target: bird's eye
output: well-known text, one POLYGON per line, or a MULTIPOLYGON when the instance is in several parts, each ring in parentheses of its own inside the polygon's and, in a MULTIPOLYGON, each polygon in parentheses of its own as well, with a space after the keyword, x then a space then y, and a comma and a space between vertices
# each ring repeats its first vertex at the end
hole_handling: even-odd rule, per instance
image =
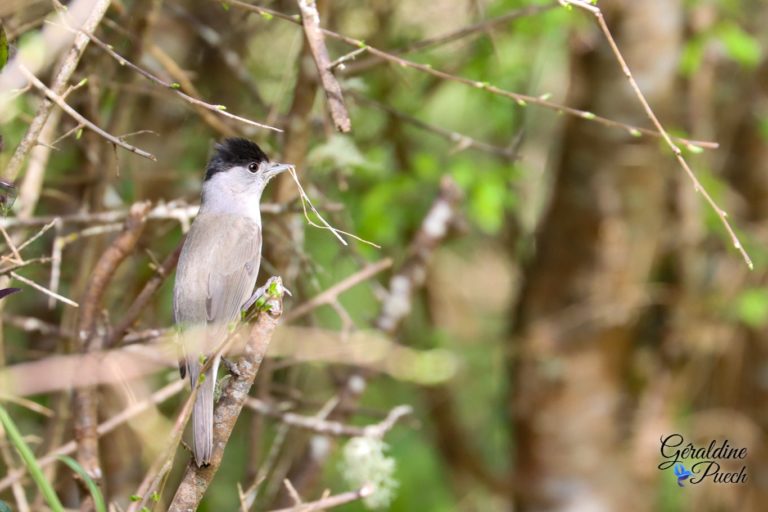
POLYGON ((255 162, 253 162, 248 165, 248 170, 252 173, 254 173, 258 171, 259 165, 255 162))

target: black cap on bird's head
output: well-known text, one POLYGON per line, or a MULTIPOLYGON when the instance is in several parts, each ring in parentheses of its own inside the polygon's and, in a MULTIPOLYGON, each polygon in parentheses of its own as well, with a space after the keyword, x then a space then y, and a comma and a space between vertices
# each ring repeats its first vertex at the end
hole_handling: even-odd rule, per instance
POLYGON ((207 181, 213 177, 216 173, 226 171, 234 167, 247 167, 251 164, 258 165, 269 161, 269 159, 262 149, 255 143, 246 139, 240 138, 228 138, 215 145, 215 152, 208 164, 204 180, 207 181))

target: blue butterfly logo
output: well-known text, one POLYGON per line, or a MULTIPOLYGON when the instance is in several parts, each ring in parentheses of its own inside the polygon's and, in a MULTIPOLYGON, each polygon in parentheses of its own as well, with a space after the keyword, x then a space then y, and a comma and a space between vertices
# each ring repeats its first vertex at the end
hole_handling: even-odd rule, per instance
POLYGON ((688 471, 682 463, 677 463, 674 467, 674 474, 676 475, 677 479, 678 486, 682 487, 684 486, 683 481, 689 478, 693 474, 689 471, 688 471))

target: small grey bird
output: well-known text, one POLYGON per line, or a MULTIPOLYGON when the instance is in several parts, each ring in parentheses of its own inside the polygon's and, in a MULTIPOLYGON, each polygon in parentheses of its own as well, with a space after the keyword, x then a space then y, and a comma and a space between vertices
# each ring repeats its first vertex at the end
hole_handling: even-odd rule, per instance
MULTIPOLYGON (((210 352, 225 339, 230 324, 238 319, 243 306, 253 293, 260 265, 262 239, 261 230, 260 199, 265 186, 273 177, 290 168, 284 164, 271 163, 265 153, 253 142, 238 138, 230 138, 216 145, 214 154, 208 164, 202 188, 201 208, 186 238, 179 259, 174 288, 174 319, 181 332, 184 360, 180 366, 182 377, 188 373, 193 390, 200 378, 200 370, 210 352)), ((213 418, 214 392, 220 357, 216 357, 199 386, 192 416, 194 457, 198 467, 210 464, 213 448, 213 418)))

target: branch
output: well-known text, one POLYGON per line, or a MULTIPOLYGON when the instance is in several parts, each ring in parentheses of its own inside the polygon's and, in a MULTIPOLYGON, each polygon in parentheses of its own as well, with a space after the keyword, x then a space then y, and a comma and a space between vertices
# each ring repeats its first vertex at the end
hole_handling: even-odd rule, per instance
POLYGON ((265 356, 274 331, 279 321, 282 311, 282 287, 280 284, 277 295, 270 298, 270 311, 259 314, 251 328, 243 355, 236 364, 236 371, 223 391, 214 411, 214 447, 210 466, 198 467, 191 459, 182 480, 169 507, 170 512, 186 512, 197 508, 204 494, 222 463, 225 448, 239 415, 242 410, 261 364, 265 356))
POLYGON ((506 159, 512 160, 517 158, 517 152, 515 147, 507 148, 492 145, 475 139, 467 135, 440 127, 428 124, 421 120, 399 111, 384 104, 358 94, 352 93, 353 98, 360 103, 374 107, 415 126, 438 135, 456 144, 456 151, 471 148, 496 155, 506 159))
MULTIPOLYGON (((11 217, 0 217, 0 226, 7 228, 28 227, 48 224, 55 221, 64 224, 106 224, 123 221, 129 214, 129 210, 113 210, 101 212, 84 212, 67 215, 55 216, 42 216, 25 218, 11 217)), ((188 225, 197 214, 199 209, 199 205, 188 205, 182 202, 173 201, 169 203, 160 203, 151 209, 147 215, 147 220, 177 220, 183 225, 188 225)), ((271 203, 263 203, 260 208, 262 214, 276 214, 288 211, 302 211, 298 205, 290 205, 271 203)), ((323 206, 325 210, 340 211, 341 205, 337 203, 330 203, 323 206)))
MULTIPOLYGON (((53 104, 48 101, 43 101, 22 140, 16 149, 3 174, 4 178, 9 181, 15 180, 27 155, 36 144, 51 111, 53 104)), ((61 66, 52 83, 51 90, 58 95, 64 94, 67 85, 89 41, 85 35, 77 35, 74 40, 73 46, 64 58, 61 66)), ((91 13, 81 27, 84 34, 91 34, 100 23, 110 4, 110 0, 95 0, 91 13)))
POLYGON ((334 496, 323 498, 314 502, 303 503, 287 508, 276 509, 270 512, 306 512, 322 510, 335 507, 358 500, 363 499, 371 495, 375 490, 370 486, 366 485, 356 491, 347 492, 334 496))
POLYGON ((307 314, 320 306, 332 303, 340 294, 386 269, 392 265, 392 261, 389 257, 376 263, 369 265, 306 302, 293 309, 286 314, 284 319, 286 323, 297 319, 307 314))
POLYGON ((155 274, 150 278, 130 306, 126 311, 122 320, 114 329, 111 335, 105 342, 104 347, 110 348, 122 340, 124 335, 137 319, 155 293, 176 267, 183 243, 179 243, 176 249, 169 254, 157 270, 155 274))
POLYGON ((24 66, 20 65, 19 67, 23 74, 32 85, 63 110, 81 124, 102 137, 108 141, 142 157, 155 161, 157 160, 154 155, 129 144, 105 131, 86 118, 65 102, 63 98, 55 92, 49 88, 24 66))
POLYGON ((112 57, 121 65, 126 66, 133 70, 145 78, 173 92, 180 98, 193 106, 200 107, 227 118, 232 119, 253 126, 279 132, 283 132, 281 129, 257 122, 244 117, 229 113, 224 105, 214 105, 184 93, 180 89, 180 85, 176 83, 167 82, 148 71, 133 63, 120 55, 109 46, 91 33, 86 35, 101 49, 112 57))
POLYGON ((558 0, 563 5, 573 5, 593 14, 625 76, 648 117, 666 144, 672 151, 680 165, 693 183, 694 191, 700 193, 715 212, 729 235, 735 249, 741 253, 742 257, 750 270, 754 269, 753 262, 741 243, 738 237, 727 219, 727 212, 718 206, 711 196, 702 185, 682 155, 682 152, 664 128, 653 111, 634 78, 615 41, 610 31, 599 7, 580 0, 558 0))
MULTIPOLYGON (((533 16, 559 6, 555 3, 547 5, 531 5, 510 11, 497 17, 483 20, 474 24, 467 26, 447 34, 415 42, 397 52, 392 53, 406 54, 424 50, 456 41, 481 32, 486 32, 495 27, 523 17, 533 16)), ((349 67, 345 71, 353 73, 369 68, 383 59, 373 56, 366 60, 349 67)), ((349 60, 358 54, 364 52, 366 48, 360 48, 341 58, 335 60, 331 67, 335 67, 349 60)))
MULTIPOLYGON (((76 345, 81 352, 97 351, 101 349, 100 339, 95 332, 97 318, 102 298, 118 266, 133 250, 143 230, 146 215, 149 210, 149 202, 133 204, 123 231, 113 242, 101 256, 92 272, 81 302, 81 308, 76 335, 76 345)), ((84 470, 98 483, 101 479, 102 473, 100 467, 98 445, 98 404, 95 386, 75 390, 73 397, 73 411, 74 429, 78 446, 77 458, 84 470)))
MULTIPOLYGON (((132 405, 115 416, 97 426, 97 434, 102 437, 142 413, 152 406, 157 405, 176 395, 184 388, 186 383, 180 379, 163 387, 146 400, 132 405)), ((77 448, 77 443, 73 440, 49 452, 37 461, 42 468, 57 461, 60 455, 68 455, 74 453, 77 448)), ((26 473, 26 467, 21 467, 17 470, 11 471, 0 482, 0 493, 23 478, 26 473)))
POLYGON ((338 421, 328 420, 315 416, 307 416, 280 410, 261 400, 248 398, 245 404, 251 409, 258 413, 278 420, 285 425, 325 435, 336 436, 363 437, 371 437, 382 438, 403 417, 412 413, 413 409, 407 405, 398 406, 392 409, 384 420, 378 423, 362 427, 358 426, 348 425, 338 421))
POLYGON ((341 87, 332 72, 329 55, 324 40, 322 31, 320 27, 320 19, 315 0, 297 0, 298 5, 301 12, 301 20, 311 52, 317 67, 321 83, 326 95, 330 112, 336 128, 339 132, 349 132, 351 128, 351 121, 343 99, 341 87))
MULTIPOLYGON (((622 129, 635 136, 644 135, 655 137, 663 137, 662 133, 656 130, 638 127, 599 116, 594 113, 566 106, 551 102, 544 98, 508 91, 490 84, 447 73, 433 68, 427 64, 416 63, 368 45, 364 41, 346 36, 327 29, 320 28, 325 35, 341 41, 351 46, 364 49, 374 55, 403 67, 414 69, 439 78, 471 86, 493 94, 515 100, 521 106, 532 104, 610 127, 622 129)), ((245 3, 239 0, 229 0, 228 4, 247 10, 276 17, 295 24, 302 24, 297 18, 274 10, 245 3)), ((713 142, 697 141, 681 138, 674 139, 687 145, 705 148, 717 148, 718 144, 713 142)))
POLYGON ((383 302, 380 315, 375 322, 376 327, 386 333, 394 333, 403 318, 411 312, 411 300, 413 293, 423 285, 427 274, 427 267, 435 250, 445 238, 456 217, 459 202, 462 196, 458 186, 450 179, 444 178, 441 184, 440 193, 422 222, 421 227, 414 237, 408 250, 408 256, 401 268, 390 280, 389 292, 383 302))

